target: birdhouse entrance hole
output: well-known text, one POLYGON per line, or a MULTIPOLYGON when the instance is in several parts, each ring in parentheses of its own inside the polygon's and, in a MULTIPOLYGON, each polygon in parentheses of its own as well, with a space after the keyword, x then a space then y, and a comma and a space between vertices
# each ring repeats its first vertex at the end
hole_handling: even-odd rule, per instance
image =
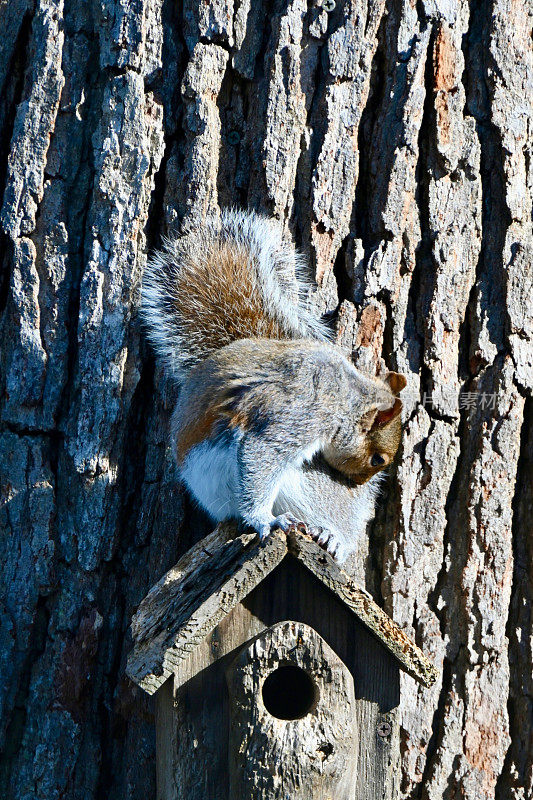
POLYGON ((266 710, 274 717, 284 720, 294 720, 301 719, 314 709, 318 701, 318 688, 309 674, 303 669, 293 664, 285 664, 278 667, 267 676, 262 687, 262 697, 266 710))

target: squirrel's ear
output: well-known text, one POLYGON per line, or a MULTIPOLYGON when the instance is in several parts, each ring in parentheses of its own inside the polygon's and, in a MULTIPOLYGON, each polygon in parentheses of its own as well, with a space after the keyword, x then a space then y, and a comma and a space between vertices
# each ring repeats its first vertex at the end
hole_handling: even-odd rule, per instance
POLYGON ((372 429, 380 428, 386 425, 398 416, 402 410, 402 403, 400 399, 397 398, 392 408, 378 411, 373 423, 372 429))
POLYGON ((395 372, 389 372, 382 378, 384 382, 390 389, 393 394, 397 396, 402 390, 406 386, 407 382, 406 377, 402 374, 395 372))
POLYGON ((394 403, 390 408, 382 409, 374 407, 372 408, 363 415, 361 419, 361 426, 364 433, 369 432, 385 426, 398 416, 402 410, 402 403, 400 399, 396 399, 394 403))

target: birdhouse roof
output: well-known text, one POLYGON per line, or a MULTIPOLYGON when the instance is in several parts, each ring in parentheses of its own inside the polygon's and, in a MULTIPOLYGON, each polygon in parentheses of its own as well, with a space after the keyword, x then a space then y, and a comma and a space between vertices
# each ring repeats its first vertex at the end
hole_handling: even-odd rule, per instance
POLYGON ((318 545, 308 536, 300 533, 275 531, 262 545, 254 533, 238 533, 232 523, 223 523, 212 533, 188 551, 172 569, 156 583, 141 603, 132 621, 133 649, 128 658, 126 673, 131 679, 152 695, 221 621, 290 553, 326 587, 338 597, 346 607, 380 642, 394 657, 401 668, 424 686, 431 686, 438 674, 434 665, 396 623, 380 608, 366 591, 356 586, 346 572, 318 545))

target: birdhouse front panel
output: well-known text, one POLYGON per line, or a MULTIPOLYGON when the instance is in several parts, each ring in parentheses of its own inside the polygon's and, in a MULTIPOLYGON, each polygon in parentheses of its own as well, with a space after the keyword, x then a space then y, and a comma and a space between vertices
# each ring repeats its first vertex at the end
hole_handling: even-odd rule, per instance
POLYGON ((353 678, 348 669, 322 638, 310 626, 288 620, 268 628, 243 649, 227 670, 230 719, 228 753, 231 797, 271 798, 279 794, 295 800, 353 800, 356 781, 358 752, 353 678))

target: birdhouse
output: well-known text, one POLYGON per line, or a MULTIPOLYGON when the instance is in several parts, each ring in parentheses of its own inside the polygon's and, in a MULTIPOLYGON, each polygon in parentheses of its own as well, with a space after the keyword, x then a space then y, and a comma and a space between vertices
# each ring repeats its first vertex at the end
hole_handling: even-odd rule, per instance
POLYGON ((436 669, 408 637, 320 546, 303 533, 275 531, 263 545, 253 533, 240 533, 230 524, 223 524, 193 548, 148 592, 132 622, 134 645, 126 668, 130 678, 156 699, 157 800, 328 800, 394 800, 398 790, 399 727, 397 717, 400 669, 427 687, 436 679, 436 669))

